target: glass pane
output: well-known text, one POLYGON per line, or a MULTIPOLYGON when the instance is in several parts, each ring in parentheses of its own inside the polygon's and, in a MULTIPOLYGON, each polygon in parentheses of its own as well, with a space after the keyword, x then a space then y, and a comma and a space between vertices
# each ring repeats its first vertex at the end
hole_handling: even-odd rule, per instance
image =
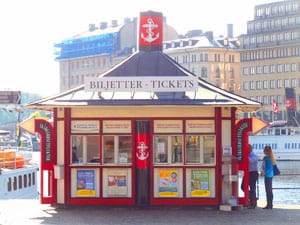
POLYGON ((154 157, 155 163, 167 163, 168 161, 168 137, 166 136, 155 136, 154 139, 154 149, 155 159, 154 157))
POLYGON ((118 162, 121 163, 131 163, 132 161, 132 141, 131 136, 119 136, 119 155, 118 162))
POLYGON ((215 161, 215 140, 214 136, 204 136, 203 139, 204 156, 204 163, 214 163, 215 161))
POLYGON ((71 137, 72 154, 71 158, 71 162, 74 163, 83 163, 83 136, 81 135, 75 135, 71 137))
POLYGON ((103 163, 114 163, 114 136, 104 136, 103 139, 103 163))
POLYGON ((200 163, 200 136, 187 136, 186 139, 186 163, 200 163))
POLYGON ((87 162, 90 163, 100 163, 100 140, 99 136, 87 136, 87 162))
POLYGON ((172 163, 181 163, 182 161, 182 136, 173 136, 171 137, 172 149, 172 163))

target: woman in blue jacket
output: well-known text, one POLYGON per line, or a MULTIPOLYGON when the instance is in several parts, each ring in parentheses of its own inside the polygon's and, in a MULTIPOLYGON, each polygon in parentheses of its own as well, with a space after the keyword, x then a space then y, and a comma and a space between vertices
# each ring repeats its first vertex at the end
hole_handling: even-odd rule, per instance
POLYGON ((272 183, 272 179, 274 175, 273 166, 275 159, 272 150, 270 146, 265 146, 264 151, 265 156, 264 157, 262 163, 261 177, 262 176, 264 176, 265 191, 266 193, 267 205, 262 209, 272 209, 273 207, 273 198, 272 183))

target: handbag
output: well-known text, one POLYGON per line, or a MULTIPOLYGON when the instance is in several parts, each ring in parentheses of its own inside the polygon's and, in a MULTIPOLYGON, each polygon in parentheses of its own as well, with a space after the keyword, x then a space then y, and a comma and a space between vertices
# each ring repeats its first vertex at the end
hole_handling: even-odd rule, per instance
POLYGON ((275 175, 280 175, 280 171, 276 163, 274 166, 273 164, 274 175, 277 176, 275 175))

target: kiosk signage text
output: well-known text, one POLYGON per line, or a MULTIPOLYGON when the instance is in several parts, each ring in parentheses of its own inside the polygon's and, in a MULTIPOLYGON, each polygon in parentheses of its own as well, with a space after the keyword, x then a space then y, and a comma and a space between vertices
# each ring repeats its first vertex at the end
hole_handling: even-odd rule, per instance
POLYGON ((182 77, 173 77, 169 76, 163 77, 154 77, 113 77, 91 78, 85 78, 85 91, 94 91, 98 92, 109 91, 113 92, 118 91, 120 92, 141 91, 171 92, 178 91, 178 92, 185 91, 196 91, 198 87, 197 81, 197 77, 180 76, 182 77))

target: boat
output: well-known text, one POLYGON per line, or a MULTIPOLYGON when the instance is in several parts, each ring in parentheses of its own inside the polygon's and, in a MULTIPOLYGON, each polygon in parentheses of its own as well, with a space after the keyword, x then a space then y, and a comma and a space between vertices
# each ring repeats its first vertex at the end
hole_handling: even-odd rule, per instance
POLYGON ((262 159, 264 155, 263 150, 265 146, 271 146, 275 156, 276 160, 283 161, 296 161, 300 160, 300 126, 287 126, 284 121, 277 121, 271 123, 265 128, 258 133, 254 135, 253 134, 249 135, 249 144, 251 144, 254 152, 258 155, 259 159, 262 159))
POLYGON ((32 161, 32 150, 8 146, 6 147, 1 147, 0 150, 0 199, 34 199, 38 198, 38 174, 39 166, 32 161))

